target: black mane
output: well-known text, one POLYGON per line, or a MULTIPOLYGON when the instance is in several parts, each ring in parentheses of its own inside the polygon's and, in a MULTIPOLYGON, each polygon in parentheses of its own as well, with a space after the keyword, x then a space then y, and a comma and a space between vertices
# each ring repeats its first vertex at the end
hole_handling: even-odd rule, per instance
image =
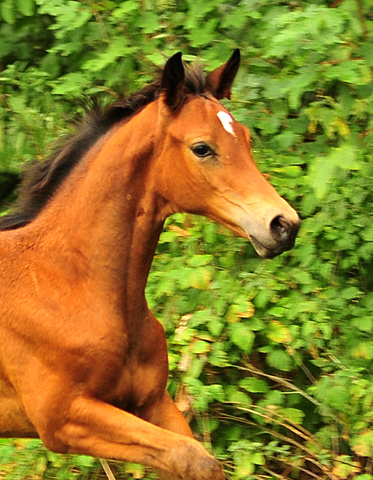
MULTIPOLYGON (((14 212, 0 218, 0 230, 13 230, 24 226, 31 222, 43 209, 65 179, 94 144, 116 124, 128 120, 150 103, 158 98, 161 92, 161 81, 157 80, 126 99, 118 101, 104 109, 97 109, 90 113, 76 133, 69 137, 57 152, 44 162, 35 161, 27 171, 19 189, 19 198, 14 212)), ((203 95, 205 91, 205 80, 202 70, 198 66, 193 68, 185 66, 185 80, 184 85, 185 95, 203 95)))

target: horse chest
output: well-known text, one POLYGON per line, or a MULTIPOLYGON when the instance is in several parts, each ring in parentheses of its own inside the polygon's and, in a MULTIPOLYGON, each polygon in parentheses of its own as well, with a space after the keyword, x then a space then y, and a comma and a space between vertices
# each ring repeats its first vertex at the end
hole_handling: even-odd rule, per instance
POLYGON ((109 394, 108 400, 115 405, 141 417, 141 411, 157 400, 163 393, 166 387, 168 376, 168 363, 166 342, 162 327, 155 324, 156 333, 151 327, 147 334, 142 335, 141 342, 136 342, 135 348, 131 348, 124 352, 123 362, 122 366, 118 369, 113 387, 109 394))
MULTIPOLYGON (((86 391, 95 397, 136 414, 146 405, 152 402, 163 393, 167 383, 168 375, 168 361, 166 340, 163 328, 149 311, 144 319, 138 319, 134 327, 130 328, 124 318, 122 328, 120 328, 118 318, 114 328, 101 329, 100 335, 96 329, 91 329, 91 333, 86 335, 80 330, 80 336, 76 328, 74 337, 70 340, 71 350, 64 353, 64 364, 69 378, 74 380, 75 385, 85 385, 86 391)), ((58 349, 48 350, 55 358, 52 364, 60 365, 58 349)), ((62 343, 66 345, 66 337, 62 343)))
POLYGON ((113 394, 109 402, 121 408, 142 418, 142 412, 146 410, 162 396, 166 386, 168 374, 167 363, 162 361, 163 365, 151 364, 133 365, 133 368, 127 368, 123 370, 121 377, 116 389, 112 392, 113 394))

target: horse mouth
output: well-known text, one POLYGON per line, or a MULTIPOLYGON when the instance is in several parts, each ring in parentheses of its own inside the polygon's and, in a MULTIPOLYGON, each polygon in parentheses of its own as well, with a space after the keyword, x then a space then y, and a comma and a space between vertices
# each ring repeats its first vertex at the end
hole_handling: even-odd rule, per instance
POLYGON ((277 245, 275 248, 271 248, 267 247, 260 242, 257 238, 251 235, 248 235, 249 239, 253 246, 257 254, 262 258, 271 259, 281 254, 286 251, 290 250, 294 247, 295 239, 291 241, 277 245))
POLYGON ((233 223, 227 225, 233 232, 242 237, 250 241, 259 257, 266 259, 271 259, 281 254, 286 251, 290 250, 294 247, 296 238, 296 234, 299 227, 297 226, 291 236, 290 236, 284 241, 276 243, 272 241, 273 245, 267 246, 263 243, 255 236, 251 234, 243 227, 233 223))
POLYGON ((249 235, 249 239, 255 250, 258 255, 262 258, 270 259, 275 257, 276 255, 277 254, 273 250, 266 247, 262 244, 253 236, 249 235))

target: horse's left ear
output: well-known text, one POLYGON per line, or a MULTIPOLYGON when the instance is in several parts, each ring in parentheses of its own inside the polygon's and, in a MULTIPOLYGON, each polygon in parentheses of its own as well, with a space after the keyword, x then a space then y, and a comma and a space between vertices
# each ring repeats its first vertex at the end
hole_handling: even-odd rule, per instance
POLYGON ((168 107, 175 111, 182 102, 182 96, 183 84, 185 76, 185 72, 184 67, 182 61, 182 54, 183 53, 179 52, 174 55, 167 61, 165 66, 163 72, 161 83, 161 87, 164 93, 165 97, 165 101, 168 107))
POLYGON ((231 99, 231 91, 233 83, 238 71, 240 63, 240 50, 236 49, 228 61, 207 75, 206 82, 207 87, 214 96, 215 98, 219 100, 223 98, 231 99))

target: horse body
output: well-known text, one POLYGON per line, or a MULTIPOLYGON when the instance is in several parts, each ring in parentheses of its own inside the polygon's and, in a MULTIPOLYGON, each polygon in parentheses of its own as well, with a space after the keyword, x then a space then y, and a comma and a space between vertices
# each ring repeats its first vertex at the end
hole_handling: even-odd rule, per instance
POLYGON ((3 436, 40 437, 48 448, 60 452, 78 453, 140 463, 153 467, 169 478, 212 480, 223 478, 220 465, 194 440, 190 429, 166 391, 168 373, 167 350, 163 328, 148 309, 145 297, 145 287, 155 249, 165 220, 170 214, 181 211, 204 215, 229 227, 238 234, 250 239, 260 255, 270 257, 292 247, 300 223, 297 214, 275 191, 258 171, 250 155, 250 135, 247 129, 236 122, 219 102, 220 97, 230 97, 230 88, 238 68, 239 57, 236 51, 230 60, 207 77, 205 91, 201 94, 186 93, 185 71, 179 55, 174 56, 166 63, 159 94, 131 117, 115 124, 88 149, 34 218, 5 228, 0 237, 0 431, 3 436))
MULTIPOLYGON (((113 135, 94 158, 89 154, 72 175, 86 180, 77 189, 74 182, 64 185, 57 194, 51 207, 47 208, 30 224, 21 229, 6 231, 0 235, 0 254, 3 259, 0 266, 0 277, 5 280, 0 292, 3 300, 0 335, 5 345, 2 364, 9 371, 17 369, 12 376, 19 392, 34 392, 41 387, 40 382, 46 379, 49 385, 51 373, 57 376, 57 384, 72 383, 64 388, 65 392, 76 391, 75 385, 80 384, 87 395, 93 395, 138 414, 147 398, 154 395, 154 390, 164 391, 167 380, 167 358, 165 337, 161 326, 148 310, 144 293, 146 280, 163 222, 156 218, 157 212, 151 200, 154 194, 136 185, 146 183, 143 161, 149 160, 140 153, 137 167, 124 156, 133 154, 134 145, 144 139, 130 133, 121 136, 117 155, 112 144, 118 141, 113 135), (9 330, 13 333, 14 343, 8 344, 9 330), (18 360, 11 353, 20 349, 18 360), (102 163, 102 157, 112 159, 102 163), (17 264, 23 269, 14 269, 17 264), (61 229, 61 218, 65 219, 61 229)), ((23 433, 5 424, 2 430, 15 437, 23 433)), ((23 401, 29 418, 34 418, 27 401, 23 401)))

